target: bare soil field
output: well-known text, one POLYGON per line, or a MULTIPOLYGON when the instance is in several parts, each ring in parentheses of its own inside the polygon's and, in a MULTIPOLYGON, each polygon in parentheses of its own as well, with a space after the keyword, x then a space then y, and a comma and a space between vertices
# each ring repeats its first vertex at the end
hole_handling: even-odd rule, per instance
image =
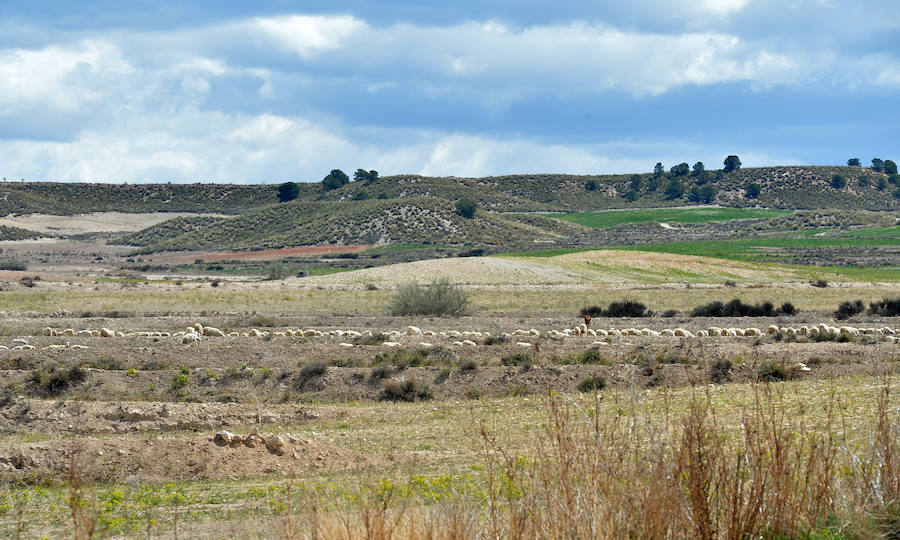
POLYGON ((320 246, 306 246, 269 250, 238 252, 204 253, 196 258, 206 261, 231 260, 274 260, 293 256, 316 255, 348 253, 353 253, 363 251, 372 247, 371 245, 324 245, 320 246))
POLYGON ((202 214, 170 212, 136 213, 108 212, 96 212, 92 213, 62 216, 42 214, 15 215, 0 217, 0 224, 39 232, 63 235, 76 235, 90 233, 132 232, 140 230, 163 222, 173 218, 200 215, 218 217, 226 217, 215 214, 202 214))

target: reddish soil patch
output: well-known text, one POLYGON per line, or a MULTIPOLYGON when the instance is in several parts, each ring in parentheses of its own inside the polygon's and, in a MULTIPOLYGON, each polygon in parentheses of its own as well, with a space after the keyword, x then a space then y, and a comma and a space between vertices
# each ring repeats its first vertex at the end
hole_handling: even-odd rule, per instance
POLYGON ((300 255, 313 255, 334 254, 358 252, 366 250, 372 247, 371 245, 313 245, 311 246, 302 246, 272 250, 267 250, 243 252, 226 252, 206 254, 199 256, 198 258, 206 261, 225 260, 268 260, 300 255))

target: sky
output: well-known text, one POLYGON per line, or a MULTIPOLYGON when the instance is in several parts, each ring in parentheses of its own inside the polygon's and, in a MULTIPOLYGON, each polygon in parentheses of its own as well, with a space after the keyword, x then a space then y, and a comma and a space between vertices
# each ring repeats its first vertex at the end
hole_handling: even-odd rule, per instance
POLYGON ((0 0, 0 176, 12 180, 115 182, 209 182, 262 183, 321 180, 332 168, 377 170, 381 175, 416 174, 460 177, 540 173, 603 174, 651 171, 655 163, 705 162, 707 168, 720 168, 726 155, 737 154, 745 166, 844 164, 849 157, 900 159, 900 3, 895 0, 677 0, 613 1, 385 0, 161 2, 0 0))

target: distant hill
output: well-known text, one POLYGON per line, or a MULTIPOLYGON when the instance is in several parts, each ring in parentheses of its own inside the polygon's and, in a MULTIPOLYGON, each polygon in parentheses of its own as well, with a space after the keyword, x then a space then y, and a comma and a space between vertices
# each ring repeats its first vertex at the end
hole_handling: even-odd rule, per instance
MULTIPOLYGON (((290 246, 330 243, 357 244, 413 243, 471 245, 503 245, 556 239, 560 234, 551 228, 541 228, 540 222, 531 223, 480 210, 472 219, 459 215, 450 201, 432 197, 411 198, 346 202, 318 202, 296 201, 262 207, 232 218, 214 220, 204 224, 196 220, 174 220, 122 237, 118 241, 144 247, 142 251, 223 249, 228 250, 268 249, 290 246)), ((567 223, 564 227, 569 229, 579 227, 567 223)))
MULTIPOLYGON (((786 166, 782 167, 747 168, 732 172, 708 171, 708 182, 691 174, 678 178, 685 188, 683 197, 669 198, 664 191, 671 175, 667 173, 657 178, 651 173, 640 174, 640 185, 632 202, 624 197, 631 189, 631 175, 563 175, 551 174, 517 175, 477 178, 439 178, 410 175, 382 177, 373 182, 352 182, 336 190, 323 192, 319 183, 300 183, 299 201, 349 201, 353 199, 401 199, 417 197, 433 197, 455 201, 461 198, 473 199, 483 209, 498 212, 572 211, 679 206, 695 203, 690 198, 691 189, 708 184, 716 190, 711 204, 733 207, 757 206, 790 209, 813 209, 836 208, 866 210, 900 210, 900 199, 893 194, 900 186, 891 184, 887 175, 862 167, 815 166, 786 166), (762 191, 757 199, 746 198, 746 186, 758 182, 762 191), (831 185, 834 175, 842 175, 847 185, 839 190, 831 185)), ((100 211, 146 212, 196 212, 238 214, 278 202, 275 184, 249 185, 219 184, 102 184, 41 182, 29 183, 4 182, 0 184, 0 215, 38 213, 66 215, 100 211)))

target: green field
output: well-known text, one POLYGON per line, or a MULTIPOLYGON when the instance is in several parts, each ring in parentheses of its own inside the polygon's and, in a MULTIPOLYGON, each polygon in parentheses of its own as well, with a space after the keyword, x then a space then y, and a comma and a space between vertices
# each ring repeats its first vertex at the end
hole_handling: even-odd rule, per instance
POLYGON ((558 214, 541 214, 545 216, 563 220, 590 227, 605 228, 626 224, 652 222, 691 223, 698 223, 735 220, 740 219, 763 218, 779 217, 791 213, 787 210, 769 209, 726 208, 678 208, 676 209, 619 210, 608 211, 558 214))

